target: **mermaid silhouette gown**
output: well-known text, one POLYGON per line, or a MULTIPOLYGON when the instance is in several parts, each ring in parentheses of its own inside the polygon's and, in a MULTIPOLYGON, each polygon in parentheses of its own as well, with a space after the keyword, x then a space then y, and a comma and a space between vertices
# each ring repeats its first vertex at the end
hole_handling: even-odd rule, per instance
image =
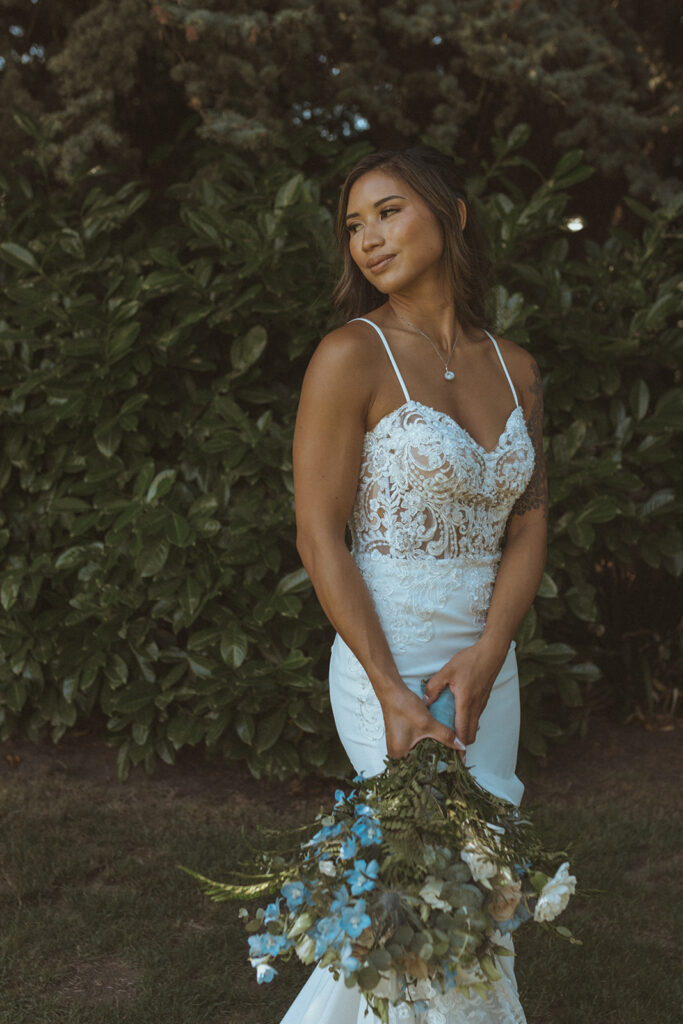
MULTIPOLYGON (((529 482, 534 462, 533 448, 513 384, 495 339, 489 333, 516 403, 494 449, 486 451, 451 416, 411 399, 385 335, 373 321, 358 318, 372 325, 381 339, 406 399, 365 435, 358 487, 350 522, 353 556, 369 590, 402 680, 421 697, 420 681, 435 674, 459 650, 473 644, 482 633, 500 558, 503 533, 512 507, 529 482)), ((513 640, 481 716, 476 741, 466 750, 466 764, 478 782, 492 793, 518 804, 524 787, 515 774, 520 719, 518 674, 513 640)), ((339 736, 357 773, 369 776, 382 772, 387 751, 382 710, 365 670, 338 634, 332 647, 329 675, 332 707, 339 736)), ((427 1011, 416 1012, 405 1002, 391 1008, 389 1024, 524 1024, 525 1017, 518 998, 511 957, 501 957, 498 965, 504 975, 486 998, 467 998, 455 989, 444 994, 430 986, 427 1011)), ((329 969, 316 967, 283 1019, 282 1024, 368 1024, 375 1019, 360 991, 335 980, 329 969)), ((453 698, 447 688, 429 710, 445 724, 453 725, 453 698)), ((497 940, 512 947, 509 936, 497 940)))

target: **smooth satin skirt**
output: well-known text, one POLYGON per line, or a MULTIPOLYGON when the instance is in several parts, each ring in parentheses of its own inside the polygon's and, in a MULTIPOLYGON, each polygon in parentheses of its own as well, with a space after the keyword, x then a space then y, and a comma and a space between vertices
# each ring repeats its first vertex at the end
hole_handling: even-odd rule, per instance
MULTIPOLYGON (((473 644, 481 633, 481 619, 475 613, 470 574, 453 573, 447 565, 438 565, 425 582, 425 572, 395 573, 393 559, 383 558, 367 567, 361 567, 402 680, 421 697, 421 680, 433 676, 457 651, 473 644)), ((478 782, 490 792, 518 805, 524 789, 515 772, 520 720, 519 683, 513 641, 480 719, 476 742, 467 748, 465 762, 478 782)), ((383 718, 380 705, 364 669, 338 634, 332 646, 329 678, 332 708, 338 733, 356 773, 371 776, 382 772, 387 752, 383 718)), ((405 1002, 390 1008, 390 1024, 525 1024, 525 1017, 517 995, 512 956, 497 960, 503 976, 484 1000, 478 996, 468 999, 457 990, 442 994, 428 982, 420 997, 427 998, 429 1009, 417 1013, 405 1002)), ((358 988, 347 988, 342 978, 336 982, 329 969, 316 967, 283 1019, 281 1024, 369 1024, 376 1019, 358 988)), ((453 726, 453 701, 449 690, 429 709, 444 723, 453 726)), ((510 936, 497 936, 498 943, 512 949, 510 936)))

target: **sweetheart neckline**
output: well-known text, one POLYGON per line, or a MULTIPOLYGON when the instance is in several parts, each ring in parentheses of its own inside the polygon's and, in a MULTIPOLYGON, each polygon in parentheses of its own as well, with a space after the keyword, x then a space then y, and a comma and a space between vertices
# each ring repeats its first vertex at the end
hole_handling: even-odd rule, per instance
MULTIPOLYGON (((468 440, 486 456, 490 456, 497 453, 507 433, 511 419, 518 410, 522 411, 521 405, 515 405, 508 417, 496 444, 493 449, 487 449, 474 439, 470 433, 457 421, 447 413, 443 411, 414 399, 409 399, 382 417, 371 430, 366 431, 365 437, 372 436, 385 421, 411 404, 427 410, 446 420, 468 438, 468 440)), ((526 432, 529 437, 525 422, 523 417, 526 432)))

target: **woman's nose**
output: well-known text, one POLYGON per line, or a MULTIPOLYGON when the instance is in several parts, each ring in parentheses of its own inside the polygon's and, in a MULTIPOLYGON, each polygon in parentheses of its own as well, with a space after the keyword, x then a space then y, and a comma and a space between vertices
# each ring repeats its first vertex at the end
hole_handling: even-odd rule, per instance
POLYGON ((364 226, 362 241, 362 248, 366 251, 377 246, 382 244, 384 240, 380 224, 370 222, 364 226))

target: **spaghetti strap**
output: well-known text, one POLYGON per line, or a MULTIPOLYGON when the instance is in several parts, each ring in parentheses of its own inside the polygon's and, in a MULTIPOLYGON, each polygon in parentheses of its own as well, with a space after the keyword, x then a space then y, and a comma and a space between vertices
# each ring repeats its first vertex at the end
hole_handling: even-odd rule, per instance
POLYGON ((489 332, 485 330, 485 332, 493 343, 495 347, 499 359, 506 376, 514 397, 515 405, 519 407, 519 403, 514 386, 502 356, 498 345, 494 337, 489 332))
POLYGON ((407 401, 411 400, 407 389, 392 352, 388 342, 384 334, 377 324, 367 318, 361 317, 353 318, 353 320, 362 320, 371 325, 379 335, 382 341, 407 401))

